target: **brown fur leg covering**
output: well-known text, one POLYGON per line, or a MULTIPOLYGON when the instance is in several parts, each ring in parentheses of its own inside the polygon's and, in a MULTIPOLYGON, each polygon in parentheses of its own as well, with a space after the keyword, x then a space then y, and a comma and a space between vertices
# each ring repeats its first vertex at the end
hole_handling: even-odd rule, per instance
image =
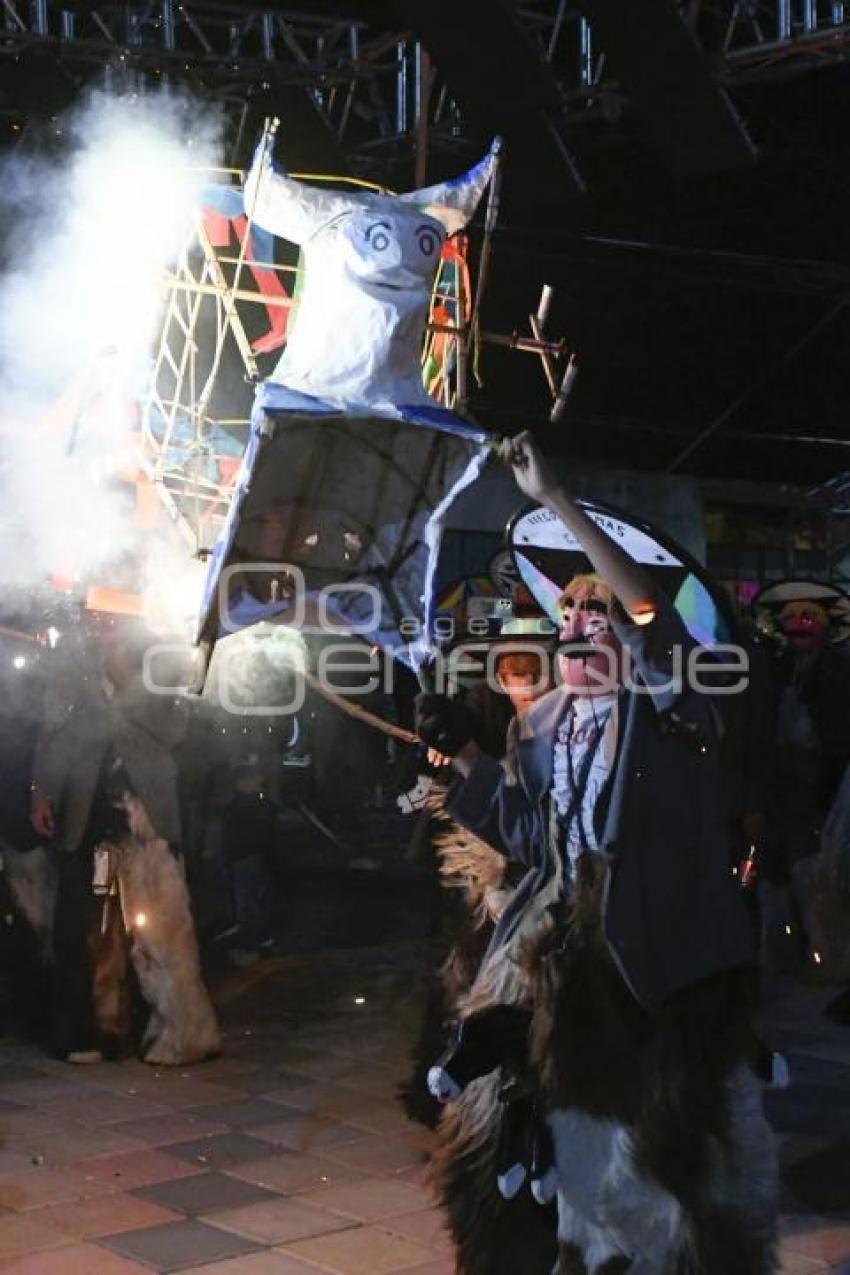
POLYGON ((164 841, 137 835, 121 843, 119 873, 124 914, 132 936, 131 957, 145 1001, 152 1008, 143 1044, 145 1061, 155 1065, 177 1066, 197 1063, 220 1052, 221 1042, 213 1008, 202 979, 193 918, 183 869, 164 841), (139 914, 144 914, 144 924, 139 924, 139 914))
POLYGON ((451 820, 444 810, 445 790, 433 789, 416 834, 429 837, 441 881, 441 929, 437 967, 428 980, 424 1011, 411 1055, 412 1071, 398 1091, 398 1097, 409 1117, 433 1129, 439 1121, 443 1106, 427 1090, 427 1073, 446 1049, 451 1025, 458 1017, 458 1003, 469 991, 477 975, 494 927, 486 905, 487 890, 500 887, 504 873, 504 860, 493 849, 451 820))
POLYGON ((128 1046, 130 1031, 130 999, 127 981, 127 974, 129 958, 127 937, 124 928, 117 898, 105 897, 103 903, 105 911, 105 921, 89 939, 92 964, 92 991, 94 1015, 97 1032, 104 1048, 108 1045, 118 1053, 128 1046))

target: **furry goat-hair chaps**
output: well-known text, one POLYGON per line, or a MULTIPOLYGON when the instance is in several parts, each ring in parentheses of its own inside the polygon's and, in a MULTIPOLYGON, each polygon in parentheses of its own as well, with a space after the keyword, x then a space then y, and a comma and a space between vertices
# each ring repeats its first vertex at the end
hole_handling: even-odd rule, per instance
MULTIPOLYGON (((443 1110, 436 1133, 431 1178, 456 1244, 457 1275, 702 1275, 770 1275, 775 1269, 776 1160, 773 1137, 761 1110, 761 1087, 750 1066, 751 974, 732 970, 680 993, 658 1011, 649 1012, 633 998, 609 955, 602 928, 602 897, 608 865, 602 855, 583 855, 564 924, 556 924, 557 881, 531 902, 518 929, 506 945, 487 954, 471 982, 455 981, 445 996, 452 1015, 463 1018, 494 1005, 512 1004, 531 1011, 530 1068, 542 1092, 554 1143, 558 1178, 557 1206, 539 1206, 526 1190, 507 1202, 496 1187, 496 1159, 501 1118, 499 1070, 474 1080, 443 1110)), ((455 841, 443 821, 438 848, 444 873, 464 862, 469 931, 488 925, 484 891, 495 888, 493 852, 482 844, 479 863, 468 832, 455 841)), ((444 968, 452 976, 458 965, 450 956, 444 968)))
POLYGON ((113 941, 105 940, 95 962, 95 1012, 100 1030, 108 1035, 121 1035, 120 1026, 126 1015, 126 961, 129 957, 150 1012, 142 1044, 144 1061, 154 1065, 181 1066, 199 1062, 220 1052, 221 1040, 212 1004, 202 979, 196 935, 184 870, 165 841, 157 837, 139 800, 131 797, 126 801, 130 833, 109 846, 115 856, 120 903, 129 945, 119 927, 112 929, 113 941))
MULTIPOLYGON (((430 1175, 432 1188, 442 1205, 455 1243, 459 1275, 549 1275, 557 1256, 557 1217, 554 1203, 543 1208, 526 1192, 506 1201, 498 1191, 496 1162, 502 1113, 498 1072, 472 1081, 457 1100, 442 1109, 435 1134, 430 1175)), ((509 893, 505 888, 505 860, 488 845, 452 821, 444 811, 439 792, 431 803, 432 839, 451 915, 448 949, 438 971, 415 1054, 414 1082, 424 1090, 425 1074, 445 1046, 448 1023, 491 1004, 527 1003, 531 988, 524 971, 515 962, 487 961, 486 954, 494 922, 509 893)))

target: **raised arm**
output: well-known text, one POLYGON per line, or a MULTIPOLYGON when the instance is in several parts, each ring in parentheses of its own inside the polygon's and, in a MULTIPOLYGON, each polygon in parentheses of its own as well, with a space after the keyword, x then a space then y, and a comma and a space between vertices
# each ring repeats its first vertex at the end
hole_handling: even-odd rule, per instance
POLYGON ((515 480, 520 488, 530 499, 538 501, 563 521, 582 546, 595 571, 607 582, 618 601, 635 623, 648 623, 655 615, 654 590, 648 574, 623 549, 595 524, 564 490, 555 477, 530 434, 525 432, 516 437, 503 441, 499 454, 512 467, 515 480))

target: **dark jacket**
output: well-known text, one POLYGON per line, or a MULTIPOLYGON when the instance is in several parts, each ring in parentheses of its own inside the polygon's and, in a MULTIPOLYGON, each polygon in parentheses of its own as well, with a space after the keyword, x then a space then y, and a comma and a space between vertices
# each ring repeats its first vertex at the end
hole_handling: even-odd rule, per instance
MULTIPOLYGON (((677 646, 685 661, 694 644, 672 607, 660 604, 655 621, 644 627, 615 622, 619 637, 633 656, 636 688, 619 692, 617 748, 607 789, 596 810, 598 844, 611 860, 605 896, 605 932, 612 956, 635 997, 650 1008, 709 975, 750 961, 754 956, 751 932, 729 861, 722 795, 719 716, 710 697, 683 685, 666 687, 677 646)), ((528 901, 551 878, 557 863, 549 832, 549 803, 556 729, 568 706, 568 694, 559 687, 534 704, 523 717, 516 738, 516 776, 482 754, 467 780, 454 784, 447 807, 454 818, 528 870, 495 937, 502 942, 512 934, 528 901)))
POLYGON ((110 748, 121 758, 132 785, 158 835, 175 848, 181 841, 176 765, 172 753, 185 732, 186 706, 179 698, 151 694, 138 677, 107 699, 97 668, 70 669, 67 677, 58 677, 46 693, 42 723, 33 756, 32 781, 39 791, 52 800, 57 815, 57 831, 54 844, 60 851, 73 852, 79 848, 87 826, 105 758, 110 748))

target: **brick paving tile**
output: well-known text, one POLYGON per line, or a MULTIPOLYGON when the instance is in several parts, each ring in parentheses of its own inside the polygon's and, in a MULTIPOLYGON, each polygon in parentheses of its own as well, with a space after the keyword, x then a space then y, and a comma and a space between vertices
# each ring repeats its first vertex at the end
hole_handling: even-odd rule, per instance
MULTIPOLYGON (((19 1065, 9 1062, 0 1063, 0 1088, 5 1093, 12 1086, 33 1081, 37 1081, 43 1078, 43 1073, 36 1069, 25 1065, 19 1065)), ((4 1043, 3 1053, 4 1057, 8 1057, 8 1049, 4 1043)))
POLYGON ((345 1097, 347 1091, 326 1080, 310 1080, 303 1077, 289 1074, 284 1076, 278 1072, 274 1086, 269 1088, 264 1096, 268 1099, 294 1109, 320 1113, 325 1106, 335 1098, 345 1097))
POLYGON ((270 1092, 277 1091, 288 1085, 293 1086, 299 1083, 303 1084, 306 1078, 302 1076, 296 1076, 279 1067, 255 1067, 252 1072, 238 1076, 234 1076, 228 1083, 237 1091, 237 1097, 244 1097, 250 1094, 260 1097, 266 1097, 270 1092))
POLYGON ((191 1164, 155 1149, 141 1148, 131 1154, 94 1159, 82 1162, 82 1168, 97 1180, 125 1191, 159 1182, 187 1176, 204 1171, 204 1166, 191 1164))
POLYGON ((71 1069, 66 1066, 66 1071, 60 1076, 37 1074, 25 1081, 15 1082, 3 1087, 3 1095, 7 1100, 23 1105, 34 1105, 67 1095, 85 1087, 78 1070, 69 1075, 71 1069))
POLYGON ((258 1068, 265 1067, 273 1068, 282 1064, 285 1057, 285 1049, 283 1043, 276 1035, 260 1040, 254 1037, 225 1043, 225 1050, 226 1056, 236 1059, 240 1062, 248 1063, 258 1068))
POLYGON ((143 1187, 133 1193, 139 1198, 182 1213, 197 1216, 274 1198, 276 1193, 248 1181, 244 1181, 215 1172, 211 1172, 143 1187))
MULTIPOLYGON (((141 1079, 135 1087, 138 1093, 171 1108, 193 1108, 240 1099, 243 1095, 239 1090, 223 1084, 205 1081, 201 1073, 170 1070, 154 1071, 149 1068, 149 1077, 141 1079)), ((192 1114, 202 1114, 199 1110, 192 1114)))
POLYGON ((0 1258, 25 1254, 35 1249, 47 1249, 61 1245, 66 1245, 72 1237, 58 1228, 45 1225, 35 1230, 30 1216, 23 1214, 10 1214, 0 1216, 0 1258))
POLYGON ((149 1116, 141 1119, 122 1122, 114 1126, 114 1131, 130 1137, 148 1147, 166 1146, 171 1143, 186 1141, 228 1131, 225 1126, 191 1114, 187 1110, 172 1111, 160 1116, 149 1116))
POLYGON ((350 1182, 364 1176, 359 1170, 338 1164, 321 1157, 278 1150, 276 1153, 265 1158, 233 1166, 227 1171, 231 1175, 288 1194, 300 1193, 330 1184, 350 1182))
POLYGON ((835 1270, 824 1263, 796 1254, 785 1251, 780 1253, 780 1263, 778 1275, 822 1275, 835 1270))
POLYGON ((445 1257, 436 1259, 421 1266, 412 1267, 405 1270, 405 1275, 456 1275, 456 1268, 454 1258, 445 1257))
POLYGON ((279 1245, 310 1236, 322 1235, 333 1231, 350 1229, 352 1221, 318 1207, 306 1204, 300 1200, 282 1198, 276 1201, 259 1204, 208 1215, 206 1219, 209 1223, 240 1234, 267 1245, 279 1245))
POLYGON ((137 1118, 168 1114, 168 1108, 145 1097, 106 1089, 98 1089, 82 1095, 78 1094, 63 1095, 40 1104, 40 1110, 56 1116, 69 1116, 76 1120, 97 1125, 108 1125, 137 1118))
POLYGON ((26 1174, 34 1168, 40 1166, 44 1159, 23 1148, 22 1144, 18 1144, 14 1150, 7 1148, 0 1149, 0 1180, 21 1176, 26 1174))
POLYGON ((380 1224, 382 1229, 421 1244, 435 1252, 442 1253, 450 1253, 453 1249, 453 1243, 441 1211, 430 1206, 415 1212, 384 1218, 380 1224))
POLYGON ((335 1118, 342 1119, 354 1126, 369 1132, 393 1136, 402 1135, 418 1128, 397 1103, 394 1093, 382 1099, 369 1095, 358 1103, 346 1104, 329 1104, 327 1114, 335 1118))
POLYGON ((283 1253, 268 1250, 234 1259, 201 1267, 194 1267, 182 1270, 176 1275, 322 1275, 319 1267, 283 1253))
POLYGON ((179 1215, 168 1208, 121 1192, 90 1199, 63 1203, 47 1206, 30 1215, 34 1226, 40 1227, 43 1223, 56 1228, 75 1238, 85 1239, 179 1220, 179 1215))
POLYGON ((373 1227, 361 1227, 341 1234, 319 1236, 286 1245, 286 1251, 315 1262, 335 1275, 383 1275, 420 1266, 432 1260, 432 1255, 423 1247, 373 1227))
POLYGON ((323 1156, 350 1167, 377 1174, 397 1172, 418 1167, 424 1160, 423 1152, 411 1141, 371 1134, 353 1143, 328 1147, 323 1150, 323 1156))
POLYGON ((150 1275, 150 1267, 142 1265, 95 1245, 81 1244, 67 1246, 47 1252, 34 1253, 0 1265, 3 1275, 150 1275))
POLYGON ((241 1083, 242 1079, 250 1076, 258 1070, 257 1064, 249 1060, 228 1056, 222 1056, 204 1062, 202 1066, 202 1074, 204 1083, 223 1083, 228 1085, 241 1083))
POLYGON ((261 1126, 281 1118, 279 1104, 260 1097, 242 1097, 236 1101, 206 1105, 196 1110, 190 1109, 191 1113, 201 1118, 233 1128, 249 1129, 253 1126, 261 1126))
POLYGON ((294 1112, 252 1131, 253 1135, 274 1144, 284 1146, 288 1149, 305 1152, 357 1142, 367 1136, 365 1131, 345 1123, 316 1116, 309 1112, 294 1112))
POLYGON ((23 1139, 62 1132, 68 1128, 69 1122, 44 1110, 30 1107, 15 1107, 0 1113, 0 1144, 4 1145, 11 1141, 19 1141, 23 1139))
POLYGON ((255 1251, 257 1246, 249 1240, 194 1219, 186 1219, 176 1222, 101 1238, 100 1244, 133 1260, 137 1260, 161 1272, 173 1272, 190 1265, 203 1265, 227 1258, 232 1258, 255 1251))
POLYGON ((395 1174, 400 1180, 412 1182, 423 1187, 428 1187, 430 1178, 430 1161, 426 1158, 419 1163, 411 1167, 406 1168, 399 1171, 395 1174))
POLYGON ((194 1140, 170 1145, 167 1152, 181 1161, 208 1168, 222 1168, 264 1158, 269 1155, 269 1143, 240 1131, 234 1131, 194 1140))
POLYGON ((334 1184, 305 1194, 302 1198, 307 1202, 362 1222, 377 1222, 402 1214, 408 1214, 425 1209, 431 1202, 423 1188, 389 1178, 369 1178, 358 1182, 343 1184, 334 1184))
POLYGON ((109 1185, 93 1177, 80 1168, 68 1168, 54 1169, 45 1167, 35 1168, 30 1165, 28 1171, 14 1176, 7 1176, 0 1179, 0 1208, 21 1212, 55 1203, 82 1199, 109 1193, 112 1189, 109 1185))
POLYGON ((850 1225, 846 1219, 839 1221, 807 1216, 785 1218, 782 1227, 782 1247, 784 1252, 817 1259, 828 1264, 850 1263, 850 1225))
POLYGON ((300 1054, 289 1054, 281 1064, 282 1068, 304 1079, 319 1081, 334 1082, 355 1072, 363 1069, 349 1058, 331 1055, 324 1051, 303 1050, 300 1054))
POLYGON ((64 1126, 60 1132, 19 1139, 10 1145, 10 1149, 27 1155, 32 1163, 43 1163, 56 1166, 93 1157, 115 1156, 139 1149, 139 1145, 135 1140, 113 1132, 108 1129, 80 1124, 76 1128, 64 1126))

